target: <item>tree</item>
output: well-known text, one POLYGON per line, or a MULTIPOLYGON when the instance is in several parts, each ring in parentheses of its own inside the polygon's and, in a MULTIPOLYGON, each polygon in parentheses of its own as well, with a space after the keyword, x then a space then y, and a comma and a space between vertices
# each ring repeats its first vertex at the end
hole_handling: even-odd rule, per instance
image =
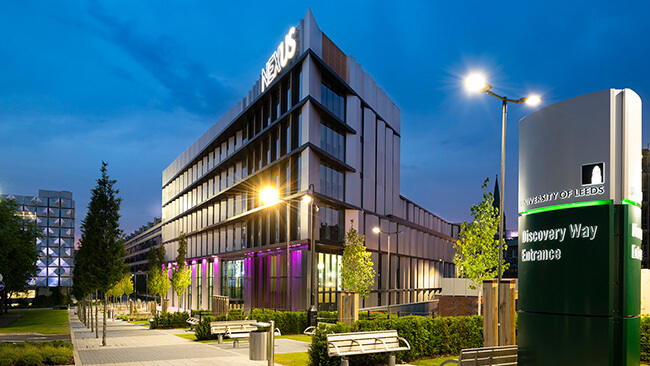
POLYGON ((180 302, 181 297, 191 283, 191 270, 186 266, 187 246, 186 236, 182 231, 179 237, 179 243, 176 261, 177 262, 172 272, 171 280, 171 284, 178 297, 180 302))
POLYGON ((15 201, 7 199, 0 199, 0 270, 6 287, 0 294, 0 315, 6 311, 6 301, 18 292, 23 292, 28 289, 30 280, 34 278, 38 270, 36 263, 40 256, 40 252, 37 247, 36 240, 42 236, 33 221, 18 216, 18 207, 15 201))
POLYGON ((115 284, 111 287, 107 293, 108 296, 119 297, 121 298, 124 294, 128 296, 133 293, 133 284, 132 275, 129 273, 125 273, 121 279, 115 284))
POLYGON ((81 246, 75 255, 75 265, 73 271, 73 282, 72 291, 74 296, 81 304, 83 312, 78 312, 84 324, 88 325, 88 317, 86 316, 87 310, 86 298, 92 293, 97 286, 95 284, 95 274, 91 269, 89 262, 88 247, 81 246))
POLYGON ((165 248, 163 244, 157 250, 153 246, 150 250, 148 258, 149 266, 147 278, 147 289, 149 293, 160 296, 161 300, 168 292, 171 286, 170 280, 167 274, 162 268, 165 256, 165 248))
POLYGON ((358 292, 361 298, 367 299, 370 289, 374 283, 375 273, 371 259, 370 260, 371 253, 367 252, 366 248, 363 244, 365 240, 365 236, 360 237, 357 231, 353 226, 353 219, 350 230, 346 233, 344 244, 344 249, 341 264, 341 285, 344 291, 349 291, 358 292))
POLYGON ((104 304, 102 345, 106 346, 106 325, 108 292, 123 276, 128 270, 123 258, 126 254, 122 237, 122 231, 119 227, 120 209, 122 199, 117 197, 120 191, 114 188, 116 180, 111 180, 107 172, 108 163, 102 162, 101 175, 96 185, 91 191, 91 197, 86 216, 82 221, 81 230, 82 234, 80 242, 82 247, 86 247, 88 258, 88 271, 96 274, 95 279, 96 289, 102 292, 104 296, 104 304))
MULTIPOLYGON (((490 178, 486 178, 482 186, 483 192, 483 200, 476 205, 472 205, 471 210, 473 221, 462 223, 458 241, 453 245, 456 250, 454 261, 458 269, 459 276, 470 279, 470 288, 475 289, 480 288, 483 280, 497 277, 499 259, 498 246, 498 240, 495 240, 495 235, 498 229, 498 208, 493 206, 494 197, 492 193, 485 192, 490 178)), ((504 272, 509 266, 502 259, 504 272)), ((508 249, 504 244, 503 250, 508 249)))

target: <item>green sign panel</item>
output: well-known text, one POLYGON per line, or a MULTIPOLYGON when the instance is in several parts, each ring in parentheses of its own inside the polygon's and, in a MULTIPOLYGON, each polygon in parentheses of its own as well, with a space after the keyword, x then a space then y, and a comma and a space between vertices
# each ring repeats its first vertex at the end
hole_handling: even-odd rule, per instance
POLYGON ((520 121, 519 180, 519 272, 518 366, 574 365, 607 366, 640 365, 640 271, 642 255, 641 210, 638 203, 642 200, 641 179, 641 99, 630 89, 609 89, 560 102, 529 115, 520 121))
POLYGON ((635 205, 605 205, 556 210, 520 217, 519 250, 519 333, 520 365, 638 365, 640 341, 639 333, 640 290, 638 285, 640 273, 640 233, 638 229, 641 210, 635 205))
POLYGON ((608 316, 613 314, 613 293, 608 289, 614 282, 614 263, 610 260, 613 223, 613 207, 609 205, 553 211, 520 217, 519 230, 519 296, 519 310, 529 311, 600 316, 608 316))

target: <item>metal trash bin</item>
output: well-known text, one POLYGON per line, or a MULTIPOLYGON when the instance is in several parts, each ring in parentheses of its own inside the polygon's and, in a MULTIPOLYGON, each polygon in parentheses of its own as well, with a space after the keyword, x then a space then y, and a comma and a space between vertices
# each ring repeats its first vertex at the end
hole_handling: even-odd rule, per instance
POLYGON ((249 360, 267 360, 269 366, 274 365, 274 350, 275 322, 271 320, 272 321, 266 322, 251 323, 250 325, 258 327, 258 330, 250 332, 249 340, 249 360))
POLYGON ((250 331, 249 346, 249 359, 257 361, 263 361, 268 359, 268 342, 269 332, 265 330, 250 331))

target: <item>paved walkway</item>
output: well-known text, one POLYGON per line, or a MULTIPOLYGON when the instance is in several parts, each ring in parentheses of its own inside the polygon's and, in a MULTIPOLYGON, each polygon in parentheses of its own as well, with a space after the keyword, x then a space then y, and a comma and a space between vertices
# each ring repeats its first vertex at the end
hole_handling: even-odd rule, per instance
MULTIPOLYGON (((267 361, 249 361, 248 356, 248 342, 240 341, 240 348, 234 348, 231 342, 203 344, 178 337, 173 334, 186 333, 182 330, 149 330, 148 327, 132 324, 118 320, 107 320, 107 345, 103 347, 101 337, 102 323, 100 318, 100 328, 99 338, 95 338, 95 332, 91 332, 77 317, 72 308, 69 312, 71 334, 75 349, 75 365, 117 365, 121 366, 140 365, 184 365, 191 366, 220 364, 229 366, 252 365, 268 365, 267 361)), ((294 341, 287 339, 276 339, 275 353, 306 352, 310 343, 294 341)))

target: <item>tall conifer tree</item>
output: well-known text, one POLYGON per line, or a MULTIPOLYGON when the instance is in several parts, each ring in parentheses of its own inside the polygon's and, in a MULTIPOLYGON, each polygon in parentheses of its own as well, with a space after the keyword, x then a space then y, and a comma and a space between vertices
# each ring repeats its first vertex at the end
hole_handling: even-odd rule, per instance
POLYGON ((125 253, 122 231, 119 227, 120 212, 119 212, 122 199, 117 197, 120 191, 114 188, 116 180, 111 180, 107 172, 108 163, 102 162, 101 175, 91 193, 91 198, 86 216, 82 222, 81 229, 82 234, 81 241, 81 247, 86 246, 88 257, 89 270, 95 273, 95 280, 96 288, 104 294, 104 304, 102 345, 106 346, 106 320, 107 314, 106 307, 108 290, 119 281, 127 271, 127 267, 124 261, 125 253))

